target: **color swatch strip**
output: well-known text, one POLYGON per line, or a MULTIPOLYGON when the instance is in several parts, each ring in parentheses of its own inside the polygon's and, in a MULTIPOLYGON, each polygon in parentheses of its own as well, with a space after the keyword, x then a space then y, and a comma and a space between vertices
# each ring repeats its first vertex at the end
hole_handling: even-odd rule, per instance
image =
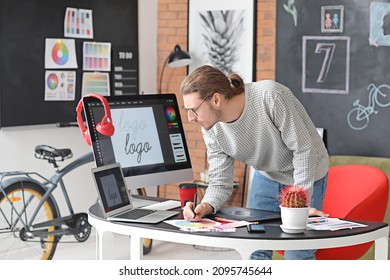
POLYGON ((111 71, 111 55, 110 57, 111 49, 111 43, 86 42, 84 42, 83 49, 83 70, 98 71, 111 71))

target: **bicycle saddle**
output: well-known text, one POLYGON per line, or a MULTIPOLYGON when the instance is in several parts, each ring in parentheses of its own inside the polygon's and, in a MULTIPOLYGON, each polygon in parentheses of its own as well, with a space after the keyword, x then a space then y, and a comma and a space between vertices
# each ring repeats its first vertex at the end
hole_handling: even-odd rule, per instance
POLYGON ((53 147, 46 145, 39 145, 35 147, 35 157, 39 159, 52 159, 61 158, 56 160, 62 160, 73 157, 72 151, 69 149, 57 149, 53 147))

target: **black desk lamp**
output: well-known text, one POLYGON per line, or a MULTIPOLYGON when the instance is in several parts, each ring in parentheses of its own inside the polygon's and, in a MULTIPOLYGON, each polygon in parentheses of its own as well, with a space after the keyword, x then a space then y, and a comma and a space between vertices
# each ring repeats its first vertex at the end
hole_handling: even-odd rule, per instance
POLYGON ((182 51, 180 46, 176 45, 174 49, 166 59, 162 68, 160 80, 159 92, 161 95, 162 85, 162 80, 164 71, 166 66, 168 65, 168 66, 173 68, 178 67, 183 67, 189 65, 192 61, 191 56, 186 52, 182 51))

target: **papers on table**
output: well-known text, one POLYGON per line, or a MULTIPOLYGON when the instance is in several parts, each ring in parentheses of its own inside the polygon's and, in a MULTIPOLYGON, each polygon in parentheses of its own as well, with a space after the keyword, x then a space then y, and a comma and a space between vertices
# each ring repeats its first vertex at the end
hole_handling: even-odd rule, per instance
POLYGON ((341 220, 337 218, 319 217, 314 217, 308 219, 307 227, 310 229, 319 230, 329 230, 334 231, 344 229, 350 229, 360 227, 366 227, 367 225, 362 224, 344 220, 341 220))
POLYGON ((209 219, 203 219, 199 221, 174 220, 169 220, 163 221, 177 227, 181 230, 187 232, 235 232, 235 228, 249 224, 249 222, 243 221, 238 221, 230 223, 223 223, 219 222, 209 219))
POLYGON ((174 209, 180 207, 181 204, 180 201, 174 200, 168 200, 166 201, 165 201, 149 205, 143 207, 141 207, 145 209, 158 210, 169 210, 174 209))

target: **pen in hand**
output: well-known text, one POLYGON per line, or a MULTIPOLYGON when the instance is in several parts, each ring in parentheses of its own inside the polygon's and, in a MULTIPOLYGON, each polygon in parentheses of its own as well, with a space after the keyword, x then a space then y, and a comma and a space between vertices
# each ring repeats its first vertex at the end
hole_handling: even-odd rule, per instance
POLYGON ((195 209, 197 205, 197 193, 194 194, 193 209, 194 214, 193 218, 197 217, 196 216, 195 209))

